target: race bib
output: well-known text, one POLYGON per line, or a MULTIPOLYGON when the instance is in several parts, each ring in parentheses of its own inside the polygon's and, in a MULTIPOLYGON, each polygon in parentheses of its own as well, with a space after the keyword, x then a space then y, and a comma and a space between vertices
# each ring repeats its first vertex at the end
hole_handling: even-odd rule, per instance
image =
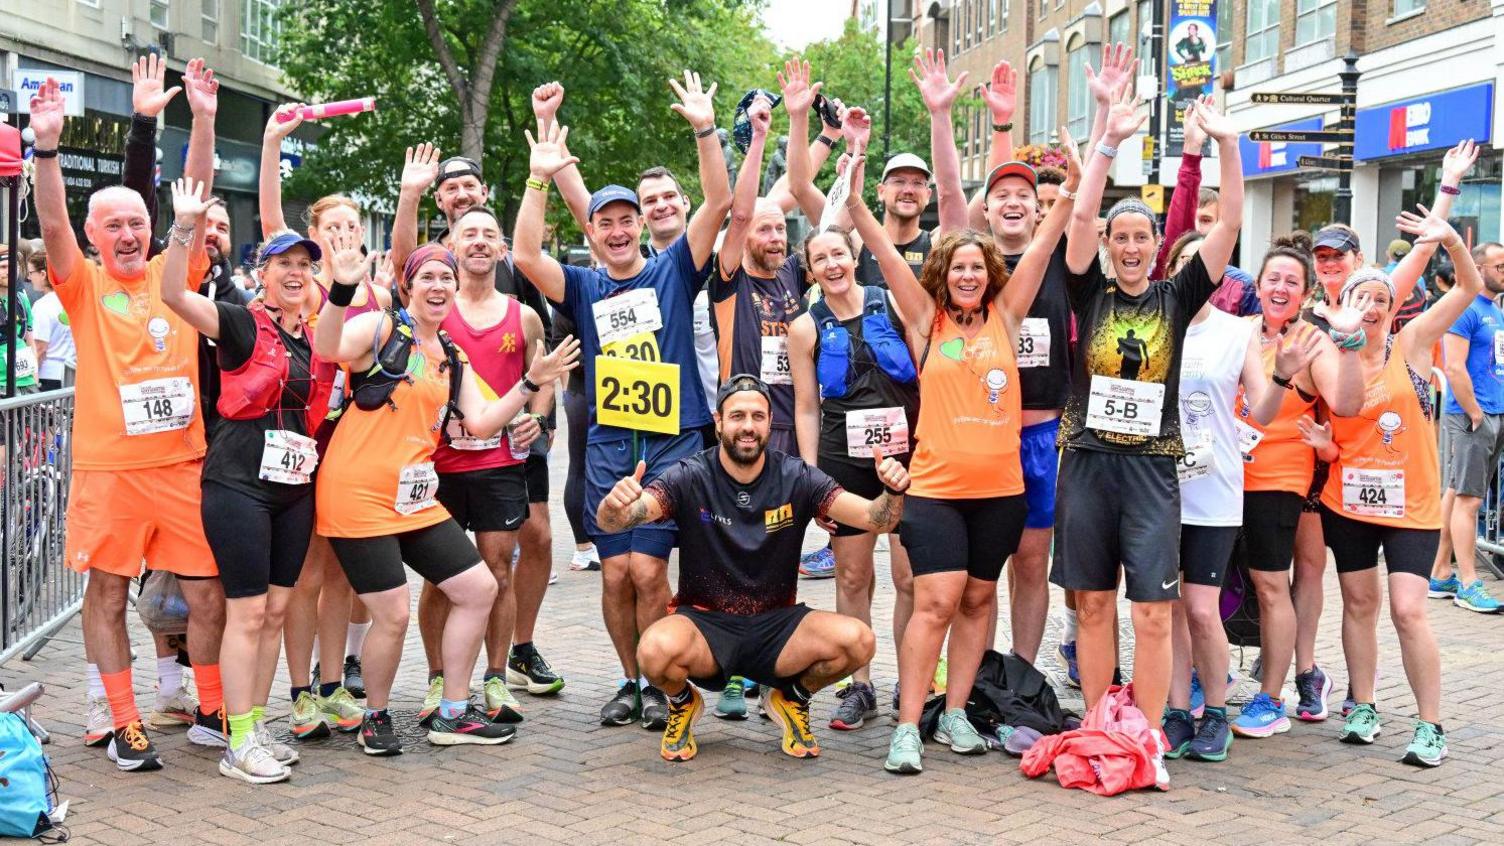
POLYGON ((127 436, 134 436, 187 428, 192 420, 196 399, 192 381, 186 377, 168 377, 119 386, 119 392, 127 436))
POLYGON ((1177 464, 1178 481, 1182 484, 1209 476, 1215 464, 1215 455, 1210 433, 1206 432, 1203 437, 1193 443, 1185 443, 1185 454, 1177 464))
POLYGON ((1240 420, 1235 418, 1233 422, 1237 433, 1239 451, 1243 456, 1245 461, 1251 460, 1251 454, 1264 437, 1264 433, 1258 429, 1240 420))
POLYGON ((1401 518, 1405 516, 1405 486, 1403 470, 1367 470, 1344 467, 1342 476, 1343 512, 1367 516, 1401 518))
POLYGON ((1141 382, 1094 375, 1091 380, 1086 424, 1089 428, 1129 435, 1153 437, 1160 433, 1165 388, 1163 384, 1141 382))
POLYGON ((1504 331, 1496 331, 1493 336, 1493 343, 1494 363, 1496 368, 1504 368, 1504 331))
POLYGON ((34 351, 28 346, 21 344, 16 348, 15 371, 17 381, 33 377, 37 374, 38 364, 34 351))
POLYGON ((602 355, 595 359, 595 382, 596 416, 598 424, 672 435, 680 433, 679 416, 680 365, 676 364, 641 361, 602 355))
POLYGON ((852 457, 871 458, 875 452, 887 456, 903 454, 909 452, 909 428, 904 409, 900 407, 847 411, 845 419, 848 455, 852 457))
POLYGON ((405 466, 400 473, 394 508, 398 513, 405 516, 433 507, 437 504, 436 495, 438 484, 438 476, 431 461, 405 466))
POLYGON ((761 341, 761 355, 760 378, 769 385, 792 385, 787 340, 787 336, 762 336, 761 341))
POLYGON ((1044 318, 1026 318, 1021 322, 1017 345, 1017 366, 1020 368, 1048 366, 1050 358, 1051 334, 1048 320, 1044 318))
POLYGON ((598 338, 602 347, 642 334, 655 332, 663 327, 656 290, 651 288, 639 288, 593 303, 592 308, 598 338))
POLYGON ((499 448, 502 442, 502 437, 499 433, 491 438, 479 438, 472 435, 466 430, 459 419, 451 417, 447 426, 446 433, 449 439, 449 446, 459 451, 481 451, 499 448))
POLYGON ((259 479, 286 484, 308 484, 318 463, 318 457, 315 439, 286 430, 267 430, 265 434, 263 451, 259 472, 259 479))

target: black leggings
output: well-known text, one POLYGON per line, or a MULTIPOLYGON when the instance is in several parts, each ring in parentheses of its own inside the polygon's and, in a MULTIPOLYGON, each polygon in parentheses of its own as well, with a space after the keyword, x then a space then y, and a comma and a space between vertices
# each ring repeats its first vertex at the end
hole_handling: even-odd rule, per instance
POLYGON ((586 448, 589 422, 589 407, 585 393, 566 390, 564 394, 568 441, 568 465, 564 497, 564 505, 575 543, 579 545, 590 543, 590 539, 585 529, 584 513, 586 448))
POLYGON ((374 593, 407 586, 405 564, 435 586, 484 562, 473 542, 451 517, 438 524, 393 535, 359 538, 329 538, 331 546, 356 594, 374 593))
POLYGON ((303 490, 268 502, 212 481, 202 483, 201 515, 205 535, 213 553, 226 597, 231 599, 253 597, 267 593, 269 585, 292 589, 299 577, 314 525, 314 497, 312 484, 300 486, 303 490))

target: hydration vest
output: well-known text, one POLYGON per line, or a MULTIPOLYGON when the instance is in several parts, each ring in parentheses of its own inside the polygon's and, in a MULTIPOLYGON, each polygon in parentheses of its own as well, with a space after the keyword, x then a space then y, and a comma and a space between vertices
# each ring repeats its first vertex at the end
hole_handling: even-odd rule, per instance
MULTIPOLYGON (((233 420, 257 420, 278 408, 289 373, 289 356, 273 317, 266 310, 263 303, 258 300, 247 307, 255 322, 256 332, 253 350, 246 362, 234 370, 223 370, 216 408, 222 418, 233 420)), ((311 352, 310 367, 311 385, 306 408, 306 431, 311 437, 327 413, 338 367, 333 362, 325 361, 311 352)), ((305 338, 311 338, 310 328, 304 320, 303 329, 305 338)))
MULTIPOLYGON (((907 346, 890 319, 886 290, 875 286, 863 286, 862 339, 869 348, 879 368, 892 380, 901 384, 913 384, 917 379, 917 372, 907 346)), ((840 398, 846 396, 851 378, 851 334, 835 316, 825 299, 812 304, 809 310, 818 327, 820 353, 817 365, 817 377, 821 398, 840 398)))
MULTIPOLYGON (((405 308, 395 307, 385 312, 392 322, 393 330, 385 343, 381 344, 379 331, 373 338, 373 366, 361 374, 352 373, 350 400, 361 410, 375 411, 385 407, 398 408, 392 396, 399 382, 413 383, 407 369, 411 350, 415 343, 411 318, 405 308)), ((445 359, 439 366, 441 372, 450 368, 449 394, 440 425, 441 438, 447 443, 448 422, 452 419, 464 419, 459 407, 459 398, 462 382, 463 364, 459 350, 444 330, 438 329, 437 334, 445 359)))

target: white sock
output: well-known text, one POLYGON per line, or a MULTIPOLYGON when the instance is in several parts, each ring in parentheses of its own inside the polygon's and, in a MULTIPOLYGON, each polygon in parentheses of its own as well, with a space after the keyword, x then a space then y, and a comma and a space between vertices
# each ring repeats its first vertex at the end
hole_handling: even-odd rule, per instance
POLYGON ((86 668, 87 694, 88 698, 105 698, 107 694, 101 678, 97 664, 89 663, 86 668))
POLYGON ((360 657, 364 640, 371 625, 370 621, 365 623, 350 623, 347 627, 347 637, 345 655, 360 657))
POLYGON ((1064 633, 1062 637, 1062 642, 1068 643, 1076 641, 1078 633, 1077 620, 1077 611, 1067 608, 1064 611, 1065 620, 1064 633))
POLYGON ((182 687, 183 668, 177 661, 177 656, 161 656, 157 658, 157 674, 159 690, 165 693, 175 691, 182 687))

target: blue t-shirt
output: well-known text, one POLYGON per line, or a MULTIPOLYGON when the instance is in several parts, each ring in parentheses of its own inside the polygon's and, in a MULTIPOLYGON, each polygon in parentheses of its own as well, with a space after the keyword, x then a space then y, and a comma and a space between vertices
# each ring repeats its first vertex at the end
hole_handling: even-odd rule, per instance
POLYGON ((597 443, 623 440, 632 437, 632 430, 600 425, 596 422, 595 363, 602 350, 592 307, 597 302, 632 290, 651 289, 656 292, 662 328, 654 332, 662 362, 680 365, 679 427, 682 433, 711 423, 707 400, 698 373, 694 337, 693 302, 706 277, 706 267, 695 267, 687 236, 681 236, 670 247, 647 260, 642 270, 633 279, 613 280, 604 268, 596 269, 564 265, 565 293, 561 308, 575 322, 580 341, 585 394, 591 414, 588 442, 597 443))
MULTIPOLYGON (((1466 367, 1476 399, 1485 414, 1504 414, 1504 313, 1488 296, 1478 295, 1448 331, 1469 341, 1466 367)), ((1448 414, 1464 414, 1450 390, 1448 390, 1444 410, 1448 414)))

